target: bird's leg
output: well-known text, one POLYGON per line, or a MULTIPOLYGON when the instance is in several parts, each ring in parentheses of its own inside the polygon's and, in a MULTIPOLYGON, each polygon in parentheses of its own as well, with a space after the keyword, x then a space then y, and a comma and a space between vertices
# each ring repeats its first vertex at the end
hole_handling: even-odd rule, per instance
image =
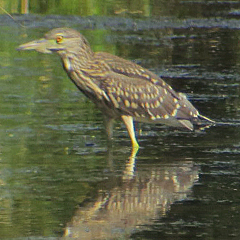
POLYGON ((110 118, 106 116, 104 116, 104 123, 105 127, 108 140, 109 141, 111 141, 113 136, 113 127, 114 119, 112 118, 110 118))
POLYGON ((139 146, 137 140, 136 140, 134 128, 133 120, 134 119, 130 116, 123 115, 121 116, 123 121, 125 124, 127 129, 132 142, 132 146, 133 148, 137 148, 138 150, 139 146))

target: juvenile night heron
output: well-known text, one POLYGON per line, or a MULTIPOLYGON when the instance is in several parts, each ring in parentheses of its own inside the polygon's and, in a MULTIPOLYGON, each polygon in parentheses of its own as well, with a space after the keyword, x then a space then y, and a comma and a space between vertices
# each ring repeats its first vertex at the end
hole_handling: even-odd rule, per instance
POLYGON ((133 121, 164 124, 176 127, 183 127, 193 131, 193 125, 201 122, 201 120, 212 122, 211 120, 199 114, 198 110, 189 102, 184 94, 175 92, 171 87, 158 76, 150 71, 134 63, 108 53, 92 51, 88 42, 85 37, 75 30, 68 28, 56 28, 45 34, 45 37, 19 46, 18 50, 34 50, 44 53, 50 53, 55 52, 59 54, 62 60, 63 66, 69 77, 81 92, 82 92, 96 104, 102 111, 104 115, 106 124, 106 129, 109 139, 112 135, 113 119, 121 119, 125 124, 132 142, 132 146, 136 148, 139 146, 135 136, 133 121))

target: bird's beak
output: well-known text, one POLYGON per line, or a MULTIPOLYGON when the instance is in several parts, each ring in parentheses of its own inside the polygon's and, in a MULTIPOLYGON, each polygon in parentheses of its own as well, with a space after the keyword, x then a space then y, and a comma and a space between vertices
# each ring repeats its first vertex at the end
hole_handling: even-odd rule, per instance
POLYGON ((52 53, 52 51, 48 48, 48 44, 50 48, 50 45, 49 40, 48 40, 44 38, 36 40, 35 40, 21 45, 16 49, 20 51, 23 50, 35 50, 42 53, 52 53))

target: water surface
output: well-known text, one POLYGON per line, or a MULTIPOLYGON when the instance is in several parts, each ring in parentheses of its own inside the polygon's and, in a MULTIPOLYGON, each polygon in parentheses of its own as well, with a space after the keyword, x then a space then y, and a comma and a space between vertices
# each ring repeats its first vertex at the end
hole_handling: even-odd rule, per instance
MULTIPOLYGON (((70 238, 89 239, 206 239, 238 239, 240 234, 239 229, 239 179, 240 175, 239 154, 240 139, 239 134, 239 33, 238 6, 235 2, 228 11, 221 10, 222 2, 214 13, 221 17, 194 15, 190 11, 185 16, 136 18, 128 15, 123 16, 93 17, 42 15, 16 15, 14 20, 26 26, 22 28, 6 16, 1 15, 0 78, 0 208, 0 231, 2 239, 44 239, 70 238), (102 122, 102 114, 71 83, 62 69, 58 56, 41 54, 33 52, 19 52, 15 50, 18 45, 39 37, 51 28, 61 26, 75 27, 87 37, 95 51, 106 51, 136 62, 160 75, 177 90, 188 94, 189 98, 201 113, 221 123, 203 131, 188 132, 161 126, 136 124, 137 131, 142 130, 138 138, 141 147, 136 156, 131 155, 130 141, 123 123, 117 122, 114 129, 114 139, 112 148, 108 149, 102 122)), ((199 8, 201 4, 192 2, 191 6, 199 8)))

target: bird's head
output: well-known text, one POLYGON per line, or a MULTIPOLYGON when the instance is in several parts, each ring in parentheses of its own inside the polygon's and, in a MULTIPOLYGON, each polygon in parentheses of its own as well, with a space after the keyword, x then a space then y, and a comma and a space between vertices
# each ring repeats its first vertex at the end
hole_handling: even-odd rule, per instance
POLYGON ((82 35, 77 31, 73 29, 69 28, 56 28, 52 30, 45 34, 45 37, 40 39, 29 42, 25 44, 20 45, 17 49, 18 50, 35 50, 39 52, 46 53, 59 52, 57 53, 65 52, 72 49, 76 51, 79 48, 86 48, 86 47, 90 48, 88 42, 83 35, 82 35))

